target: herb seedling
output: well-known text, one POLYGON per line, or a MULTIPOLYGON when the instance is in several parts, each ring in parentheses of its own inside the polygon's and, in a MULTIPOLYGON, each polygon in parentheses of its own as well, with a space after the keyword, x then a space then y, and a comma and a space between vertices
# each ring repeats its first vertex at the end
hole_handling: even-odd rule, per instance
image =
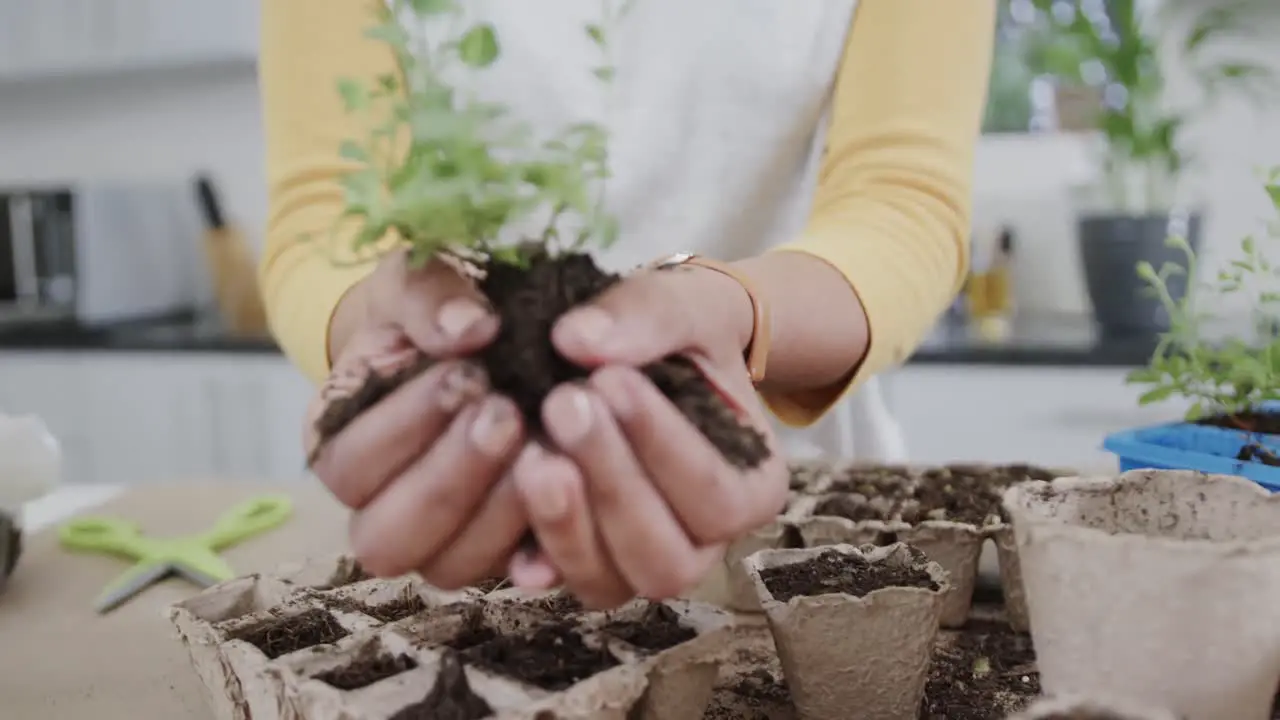
MULTIPOLYGON (((1185 419, 1189 422, 1218 418, 1243 431, 1254 432, 1253 419, 1264 413, 1263 404, 1280 399, 1280 293, 1275 292, 1280 270, 1261 249, 1257 235, 1247 237, 1240 243, 1240 254, 1211 282, 1197 283, 1201 293, 1245 296, 1254 312, 1255 339, 1232 338, 1218 343, 1207 336, 1206 324, 1213 319, 1199 308, 1196 293, 1188 292, 1181 300, 1175 300, 1168 289, 1168 280, 1175 275, 1185 275, 1195 282, 1197 267, 1196 255, 1185 240, 1173 235, 1166 242, 1186 255, 1186 266, 1168 262, 1158 270, 1149 263, 1139 263, 1138 272, 1158 298, 1170 317, 1170 330, 1162 335, 1148 366, 1131 372, 1126 381, 1150 387, 1138 400, 1142 406, 1178 396, 1191 401, 1185 419)), ((1269 172, 1264 187, 1276 211, 1280 213, 1280 169, 1269 172)), ((1265 239, 1280 239, 1280 225, 1271 221, 1265 228, 1265 239)))
MULTIPOLYGON (((556 386, 585 378, 590 373, 561 356, 550 341, 551 326, 568 310, 595 297, 621 279, 598 268, 589 251, 606 247, 618 238, 618 221, 605 208, 603 188, 609 177, 609 130, 595 122, 570 123, 550 137, 539 137, 506 106, 474 97, 464 81, 473 73, 485 72, 501 60, 502 42, 492 23, 465 24, 457 0, 396 0, 383 10, 366 34, 390 47, 396 70, 368 81, 347 78, 338 85, 348 111, 368 116, 369 135, 343 143, 339 153, 353 166, 342 178, 346 206, 335 228, 354 222, 355 235, 332 234, 362 260, 375 260, 389 252, 406 252, 414 268, 440 257, 465 266, 502 324, 497 338, 475 356, 494 390, 514 400, 534 437, 541 433, 541 404, 556 386), (450 23, 445 39, 434 44, 407 31, 404 24, 450 23)), ((736 412, 687 358, 672 357, 642 368, 647 376, 735 466, 754 467, 770 455, 762 434, 739 420, 736 412)), ((426 359, 393 378, 370 376, 361 392, 333 402, 317 426, 323 441, 432 362, 426 359)), ((601 60, 585 68, 606 91, 615 77, 608 32, 623 16, 627 6, 603 0, 601 21, 582 28, 601 60)))

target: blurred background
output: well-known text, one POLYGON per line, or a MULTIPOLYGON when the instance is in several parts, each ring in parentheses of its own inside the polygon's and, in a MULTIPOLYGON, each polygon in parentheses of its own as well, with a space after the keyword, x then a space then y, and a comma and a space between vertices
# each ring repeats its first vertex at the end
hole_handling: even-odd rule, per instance
MULTIPOLYGON (((258 0, 0 0, 0 413, 40 415, 64 445, 66 482, 108 484, 304 478, 299 423, 311 389, 266 337, 253 276, 267 211, 257 83, 258 0)), ((1188 235, 1212 272, 1269 213, 1257 170, 1280 160, 1280 98, 1272 75, 1280 64, 1280 3, 1207 0, 1009 0, 1003 4, 984 134, 977 155, 973 227, 973 276, 964 294, 921 350, 882 382, 884 405, 900 426, 911 461, 1020 461, 1089 468, 1109 466, 1098 445, 1109 431, 1177 418, 1177 407, 1139 406, 1123 375, 1147 360, 1163 318, 1139 289, 1133 265, 1164 258, 1166 229, 1188 235)), ((1248 324, 1250 308, 1213 297, 1223 328, 1248 324)), ((847 447, 848 423, 814 442, 832 453, 847 447)))

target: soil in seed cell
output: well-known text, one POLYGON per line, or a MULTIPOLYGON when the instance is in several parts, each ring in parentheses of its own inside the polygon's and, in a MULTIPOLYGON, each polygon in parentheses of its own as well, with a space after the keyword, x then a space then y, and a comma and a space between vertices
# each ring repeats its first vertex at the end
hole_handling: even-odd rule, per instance
POLYGON ((681 623, 679 614, 666 605, 654 602, 649 604, 638 620, 621 620, 608 623, 603 629, 606 633, 645 651, 658 652, 667 650, 695 638, 697 632, 681 623))
POLYGON ((873 564, 861 556, 828 551, 804 562, 768 568, 761 572, 761 578, 775 599, 784 603, 795 597, 840 593, 861 597, 875 590, 890 587, 911 587, 935 590, 939 587, 924 568, 882 562, 873 564))
POLYGON ((244 641, 256 647, 271 659, 315 646, 333 643, 349 634, 329 611, 319 609, 310 609, 300 614, 281 618, 273 618, 251 625, 232 634, 229 639, 244 641))
POLYGON ((1052 480, 1056 475, 1047 470, 1028 465, 984 466, 953 465, 925 471, 918 480, 913 495, 918 504, 904 508, 903 521, 913 524, 927 520, 946 520, 980 526, 999 521, 1003 517, 1002 500, 1003 491, 1013 484, 1029 480, 1052 480))
POLYGON ((913 475, 909 469, 903 466, 886 465, 849 468, 841 470, 829 489, 833 492, 861 494, 868 497, 907 497, 914 479, 913 475))
POLYGON ((360 612, 384 623, 392 623, 410 617, 426 610, 426 605, 423 599, 415 593, 406 592, 403 596, 391 601, 376 605, 362 605, 358 608, 360 612))
POLYGON ((457 654, 453 652, 447 652, 442 656, 440 669, 434 686, 424 699, 395 713, 389 720, 482 720, 493 715, 492 707, 471 688, 457 654))
POLYGON ((560 691, 601 672, 617 666, 621 663, 605 649, 589 647, 581 634, 568 623, 557 623, 540 627, 526 635, 500 635, 497 639, 467 650, 463 655, 466 661, 476 666, 548 691, 560 691))
POLYGON ((394 655, 390 653, 377 651, 364 654, 349 664, 314 676, 314 678, 340 690, 350 691, 366 687, 385 679, 416 668, 418 664, 414 659, 404 654, 394 655))
POLYGON ((971 619, 964 629, 958 632, 953 643, 939 642, 935 649, 920 715, 921 720, 1001 720, 1025 708, 1040 692, 1039 676, 1035 666, 1035 655, 1030 636, 1015 633, 1006 623, 971 619))
POLYGON ((821 501, 813 511, 813 515, 822 516, 841 517, 855 522, 872 521, 888 521, 898 516, 899 512, 896 500, 892 505, 878 502, 874 503, 853 495, 841 493, 829 496, 821 501))
POLYGON ((482 622, 475 622, 466 626, 448 641, 445 646, 459 652, 478 646, 496 639, 498 635, 494 628, 482 622))

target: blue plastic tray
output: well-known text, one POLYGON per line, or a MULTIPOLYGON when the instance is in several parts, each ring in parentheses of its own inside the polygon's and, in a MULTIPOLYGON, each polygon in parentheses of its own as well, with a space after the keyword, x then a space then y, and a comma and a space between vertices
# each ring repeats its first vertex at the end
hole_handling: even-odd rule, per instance
POLYGON ((1243 446, 1250 442, 1257 443, 1280 455, 1280 435, 1250 435, 1243 432, 1179 422, 1119 432, 1106 437, 1103 443, 1104 449, 1118 456, 1121 471, 1136 469, 1181 469, 1241 476, 1253 481, 1273 492, 1280 492, 1280 468, 1235 459, 1243 446))

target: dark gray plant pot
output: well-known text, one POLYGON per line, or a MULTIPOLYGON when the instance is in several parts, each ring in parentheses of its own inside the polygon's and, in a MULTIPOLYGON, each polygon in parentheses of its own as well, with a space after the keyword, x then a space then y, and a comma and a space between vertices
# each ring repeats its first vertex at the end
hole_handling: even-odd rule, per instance
MULTIPOLYGON (((1079 240, 1086 281, 1095 320, 1102 335, 1109 337, 1152 337, 1169 328, 1169 318, 1158 300, 1147 291, 1148 286, 1137 274, 1136 267, 1142 260, 1150 263, 1158 270, 1166 261, 1185 266, 1186 259, 1182 252, 1165 244, 1170 218, 1168 214, 1138 216, 1096 214, 1081 217, 1078 224, 1079 240)), ((1193 214, 1188 218, 1186 238, 1194 251, 1199 249, 1202 222, 1200 214, 1193 214)), ((1181 299, 1186 293, 1186 276, 1170 278, 1169 289, 1175 299, 1181 299)))

